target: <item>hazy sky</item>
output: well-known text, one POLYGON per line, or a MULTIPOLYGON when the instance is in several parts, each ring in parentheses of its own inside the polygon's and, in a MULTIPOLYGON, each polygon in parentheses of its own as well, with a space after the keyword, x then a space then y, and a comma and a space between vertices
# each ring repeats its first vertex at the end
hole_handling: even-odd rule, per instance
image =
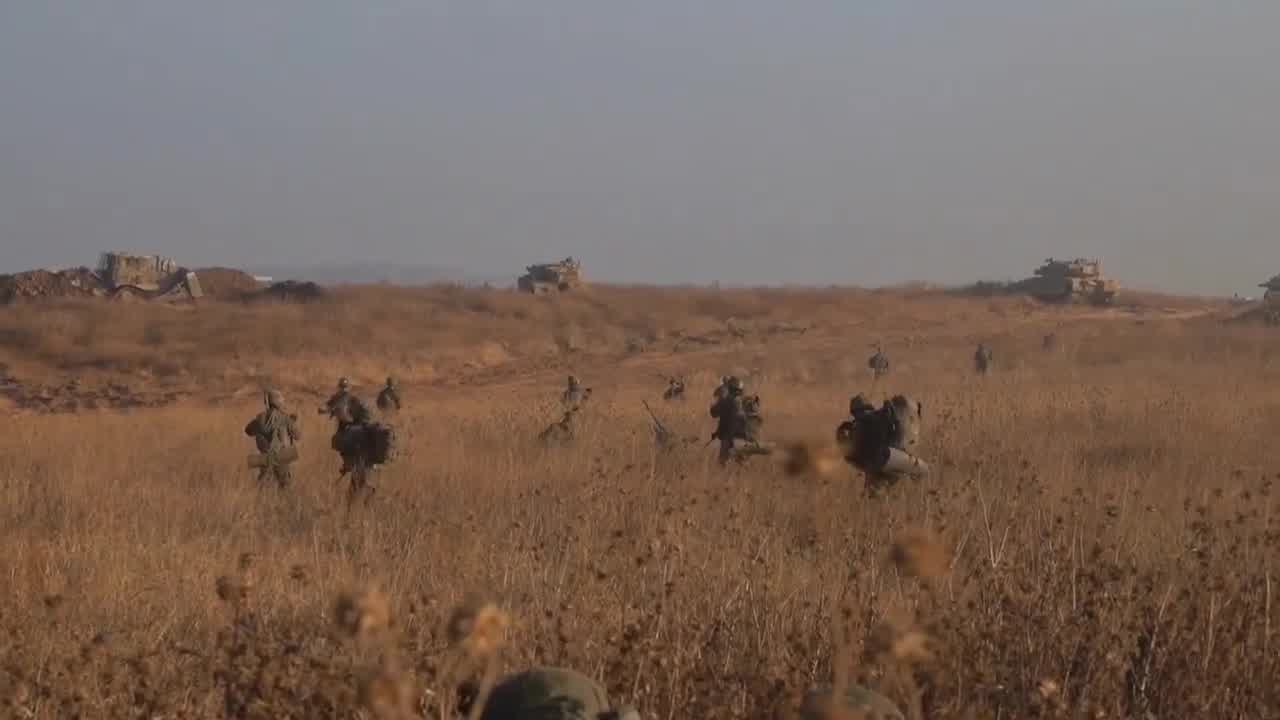
POLYGON ((455 266, 482 273, 519 272, 527 262, 579 255, 591 277, 618 281, 884 284, 910 280, 951 282, 1023 276, 1047 255, 1098 255, 1122 282, 1196 292, 1245 293, 1280 268, 1280 6, 1275 0, 798 0, 417 0, 0 0, 0 270, 94 262, 99 251, 112 248, 164 253, 190 264, 309 263, 360 259, 455 266))

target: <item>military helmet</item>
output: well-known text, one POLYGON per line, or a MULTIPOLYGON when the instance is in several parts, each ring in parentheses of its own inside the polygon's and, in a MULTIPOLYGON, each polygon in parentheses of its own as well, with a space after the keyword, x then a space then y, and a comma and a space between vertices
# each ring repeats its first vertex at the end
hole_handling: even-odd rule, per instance
POLYGON ((874 406, 866 400, 865 396, 860 393, 853 396, 850 401, 850 414, 856 416, 863 412, 874 411, 874 406))
POLYGON ((269 389, 264 393, 265 401, 268 407, 283 410, 285 407, 285 400, 283 395, 279 390, 273 389, 269 389))
POLYGON ((393 377, 388 376, 386 379, 386 386, 389 387, 394 387, 395 385, 395 381, 393 377))
POLYGON ((737 392, 742 392, 744 388, 744 385, 741 379, 736 376, 728 376, 726 383, 727 387, 732 391, 737 392))
POLYGON ((344 390, 349 389, 350 385, 349 379, 346 377, 341 377, 338 382, 338 389, 344 390))

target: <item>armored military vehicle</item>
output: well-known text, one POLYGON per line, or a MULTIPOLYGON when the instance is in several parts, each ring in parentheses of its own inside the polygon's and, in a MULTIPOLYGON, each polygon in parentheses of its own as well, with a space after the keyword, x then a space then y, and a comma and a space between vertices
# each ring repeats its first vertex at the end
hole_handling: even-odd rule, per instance
POLYGON ((203 293, 195 273, 181 267, 171 258, 158 256, 136 255, 118 252, 107 252, 100 256, 97 275, 109 296, 118 299, 140 298, 145 299, 183 300, 203 297, 203 293))
POLYGON ((1266 304, 1280 307, 1280 275, 1276 275, 1264 283, 1262 283, 1258 286, 1266 289, 1263 298, 1266 304))
POLYGON ((1103 276, 1100 260, 1081 258, 1071 260, 1057 260, 1050 258, 1034 271, 1034 276, 1019 283, 1020 289, 1043 300, 1054 302, 1083 302, 1098 305, 1107 305, 1114 302, 1119 288, 1117 281, 1103 276))
POLYGON ((518 287, 521 291, 536 294, 543 294, 566 291, 580 287, 582 283, 580 262, 569 257, 559 262, 530 265, 526 267, 527 273, 518 279, 518 287))

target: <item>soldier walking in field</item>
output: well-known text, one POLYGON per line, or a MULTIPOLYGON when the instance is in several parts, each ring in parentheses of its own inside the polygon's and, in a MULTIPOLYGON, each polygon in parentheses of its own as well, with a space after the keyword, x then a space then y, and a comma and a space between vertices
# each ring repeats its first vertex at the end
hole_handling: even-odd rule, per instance
POLYGON ((718 461, 723 465, 736 455, 740 457, 744 454, 757 454, 765 449, 760 445, 759 438, 763 423, 758 395, 746 396, 742 381, 735 376, 728 376, 717 393, 717 398, 709 409, 710 416, 718 421, 712 439, 720 442, 718 461), (736 447, 738 439, 744 441, 745 447, 740 450, 736 447))
POLYGON ((901 477, 926 475, 929 470, 928 465, 913 453, 919 441, 922 419, 922 404, 901 395, 896 395, 877 410, 860 395, 856 395, 850 402, 850 418, 837 428, 836 438, 848 463, 864 472, 869 490, 874 490, 883 485, 891 484, 901 477))
POLYGON ((889 358, 883 351, 878 342, 875 346, 876 352, 868 359, 867 366, 872 371, 873 379, 877 380, 889 373, 890 367, 889 358))
POLYGON ((351 486, 348 501, 355 495, 368 489, 368 473, 372 468, 366 457, 369 452, 367 431, 372 418, 367 405, 351 391, 348 378, 339 379, 338 390, 319 410, 320 414, 329 414, 336 422, 336 428, 331 440, 331 448, 339 454, 343 461, 339 475, 339 480, 351 473, 351 486))
POLYGON ((567 381, 567 386, 561 397, 562 404, 568 408, 577 408, 586 400, 591 396, 591 389, 582 387, 581 383, 575 375, 569 375, 567 381))
POLYGON ((388 377, 384 387, 376 399, 377 406, 381 412, 399 411, 401 408, 401 400, 393 377, 388 377))
POLYGON ((337 390, 325 403, 319 410, 319 414, 328 414, 332 417, 338 417, 348 414, 348 405, 354 399, 358 400, 350 391, 350 383, 347 377, 341 377, 337 384, 337 390))
POLYGON ((280 489, 287 488, 291 481, 291 464, 297 457, 296 446, 301 437, 296 416, 287 413, 283 395, 275 389, 263 393, 266 409, 250 421, 244 428, 245 434, 253 438, 260 455, 250 463, 259 468, 258 482, 260 486, 268 480, 274 480, 280 489))
POLYGON ((979 343, 975 351, 974 357, 975 369, 978 374, 983 375, 987 374, 990 370, 992 364, 993 356, 992 351, 984 343, 979 343))

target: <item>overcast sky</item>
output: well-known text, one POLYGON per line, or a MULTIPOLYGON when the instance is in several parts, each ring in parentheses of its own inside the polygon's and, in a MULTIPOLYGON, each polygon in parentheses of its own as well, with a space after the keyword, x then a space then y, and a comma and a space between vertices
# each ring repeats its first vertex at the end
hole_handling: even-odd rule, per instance
POLYGON ((653 282, 886 284, 914 280, 950 283, 1023 276, 1048 255, 1097 255, 1111 273, 1130 284, 1203 293, 1247 293, 1280 268, 1280 6, 1275 0, 799 0, 362 0, 0 0, 0 270, 94 262, 102 249, 170 254, 188 265, 373 261, 440 264, 482 273, 518 272, 529 262, 578 255, 593 279, 653 282))

